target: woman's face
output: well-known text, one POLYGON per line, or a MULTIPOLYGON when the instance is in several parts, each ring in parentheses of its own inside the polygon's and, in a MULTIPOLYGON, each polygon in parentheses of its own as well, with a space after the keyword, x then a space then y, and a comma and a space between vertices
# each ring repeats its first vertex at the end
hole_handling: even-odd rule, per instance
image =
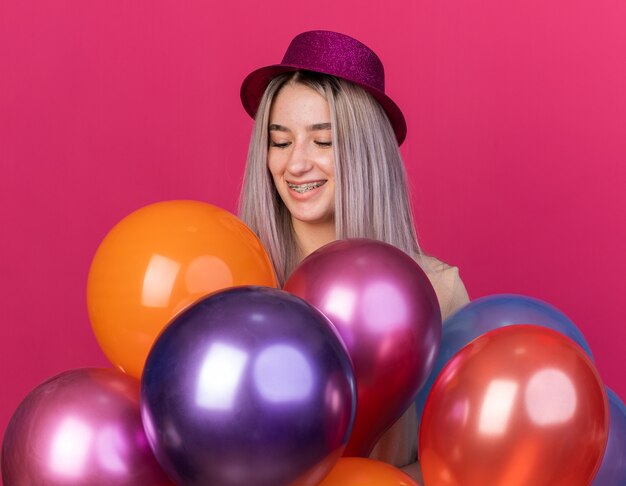
POLYGON ((305 223, 328 223, 334 221, 334 194, 335 190, 334 167, 330 110, 326 99, 314 90, 301 84, 293 83, 284 86, 275 98, 270 112, 269 129, 268 167, 271 173, 278 193, 293 218, 305 223))

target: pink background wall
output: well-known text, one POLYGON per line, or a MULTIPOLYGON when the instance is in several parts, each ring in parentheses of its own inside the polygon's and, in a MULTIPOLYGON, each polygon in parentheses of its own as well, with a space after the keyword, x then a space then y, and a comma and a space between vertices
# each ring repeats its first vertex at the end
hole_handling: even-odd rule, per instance
POLYGON ((21 399, 41 381, 69 368, 107 365, 92 333, 85 308, 85 287, 89 263, 101 239, 118 220, 139 207, 155 201, 180 198, 207 200, 234 212, 251 124, 240 105, 238 92, 241 80, 251 69, 279 61, 289 40, 300 31, 316 28, 337 29, 363 40, 378 52, 386 64, 388 92, 405 111, 410 132, 403 149, 412 184, 420 237, 426 250, 460 267, 471 297, 512 291, 544 299, 562 309, 577 323, 590 343, 603 379, 622 397, 626 397, 624 345, 626 333, 623 293, 626 270, 626 190, 626 3, 620 0, 502 2, 498 0, 399 1, 377 2, 322 0, 315 2, 223 2, 218 6, 206 1, 45 1, 5 0, 0 3, 0 379, 1 386, 0 435, 21 399))

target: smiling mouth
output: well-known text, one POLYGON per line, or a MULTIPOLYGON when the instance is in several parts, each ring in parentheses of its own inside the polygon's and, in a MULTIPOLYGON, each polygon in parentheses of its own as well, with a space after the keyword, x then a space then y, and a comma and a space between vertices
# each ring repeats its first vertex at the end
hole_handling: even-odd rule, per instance
POLYGON ((328 181, 322 180, 314 182, 302 184, 294 184, 287 182, 288 187, 293 190, 301 194, 317 188, 323 185, 328 181))

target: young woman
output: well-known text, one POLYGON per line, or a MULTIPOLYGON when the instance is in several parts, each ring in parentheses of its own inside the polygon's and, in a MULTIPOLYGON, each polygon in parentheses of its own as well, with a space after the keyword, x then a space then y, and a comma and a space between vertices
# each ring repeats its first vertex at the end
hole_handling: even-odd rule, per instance
MULTIPOLYGON (((325 244, 337 239, 362 237, 385 241, 413 256, 429 277, 437 294, 444 318, 470 301, 457 269, 423 253, 418 244, 413 222, 404 168, 399 150, 406 134, 405 120, 399 108, 384 92, 384 73, 382 64, 374 52, 357 40, 342 34, 326 31, 304 32, 294 38, 280 64, 257 69, 244 80, 241 91, 244 108, 255 120, 240 201, 240 216, 258 235, 271 257, 281 285, 302 259, 325 244)), ((414 477, 419 479, 419 465, 415 463, 417 447, 417 419, 414 405, 384 435, 374 449, 371 457, 402 467, 414 477)))

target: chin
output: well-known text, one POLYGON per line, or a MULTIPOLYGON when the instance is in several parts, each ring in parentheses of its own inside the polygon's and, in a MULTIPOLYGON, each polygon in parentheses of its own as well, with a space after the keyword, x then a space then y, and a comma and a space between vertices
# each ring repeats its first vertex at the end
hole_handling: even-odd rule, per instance
POLYGON ((292 218, 299 221, 299 222, 313 225, 314 224, 327 224, 334 223, 334 218, 332 215, 322 214, 299 214, 296 212, 291 212, 292 218))

